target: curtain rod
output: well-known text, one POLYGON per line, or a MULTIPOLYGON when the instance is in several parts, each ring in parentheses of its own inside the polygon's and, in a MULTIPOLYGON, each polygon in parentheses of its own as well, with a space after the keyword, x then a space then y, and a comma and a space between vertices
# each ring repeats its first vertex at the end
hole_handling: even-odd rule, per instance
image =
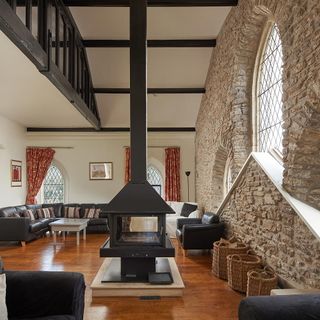
POLYGON ((38 148, 43 149, 47 148, 58 149, 74 149, 74 147, 64 146, 27 146, 27 148, 38 148))
MULTIPOLYGON (((169 148, 180 148, 180 146, 147 146, 147 148, 162 148, 160 149, 169 148)), ((128 148, 131 146, 123 146, 123 148, 128 148)))

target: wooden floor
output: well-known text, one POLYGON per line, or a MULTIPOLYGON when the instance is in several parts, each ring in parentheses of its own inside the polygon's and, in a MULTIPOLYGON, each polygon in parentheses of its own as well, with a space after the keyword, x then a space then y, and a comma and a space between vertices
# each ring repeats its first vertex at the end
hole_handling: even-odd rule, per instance
POLYGON ((237 319, 237 311, 238 305, 243 296, 231 290, 225 281, 216 278, 211 272, 211 255, 191 255, 184 257, 181 249, 176 247, 176 260, 182 277, 186 287, 183 298, 162 298, 158 300, 142 300, 138 298, 91 298, 90 285, 103 261, 99 256, 99 248, 105 240, 105 235, 93 235, 89 234, 85 243, 81 238, 80 247, 76 246, 75 236, 69 235, 66 240, 65 244, 60 244, 54 249, 53 240, 49 237, 40 239, 29 243, 24 247, 16 245, 5 246, 0 243, 0 254, 7 270, 40 270, 75 271, 83 273, 87 284, 86 297, 85 320, 130 320, 138 319, 147 320, 183 320, 192 319, 233 320, 237 319))

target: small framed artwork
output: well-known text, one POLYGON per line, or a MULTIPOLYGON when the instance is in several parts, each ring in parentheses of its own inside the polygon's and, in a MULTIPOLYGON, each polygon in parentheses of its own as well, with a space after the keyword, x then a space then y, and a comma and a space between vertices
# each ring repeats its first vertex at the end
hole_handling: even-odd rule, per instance
POLYGON ((89 179, 92 180, 112 180, 113 178, 113 163, 111 162, 90 162, 89 165, 89 179))
POLYGON ((11 160, 11 186, 14 187, 21 187, 22 185, 22 161, 15 160, 11 160))

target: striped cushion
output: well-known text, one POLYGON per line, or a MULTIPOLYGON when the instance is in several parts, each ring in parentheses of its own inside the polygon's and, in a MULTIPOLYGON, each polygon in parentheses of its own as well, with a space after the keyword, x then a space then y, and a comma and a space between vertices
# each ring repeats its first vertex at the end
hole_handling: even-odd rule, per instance
POLYGON ((51 218, 55 217, 53 208, 51 207, 47 208, 41 208, 36 210, 37 216, 38 214, 39 219, 50 218, 51 218))
POLYGON ((95 219, 99 218, 99 217, 101 210, 100 208, 87 208, 86 210, 85 208, 84 218, 88 219, 92 219, 95 218, 95 219))
POLYGON ((80 217, 80 208, 78 207, 65 207, 64 210, 64 217, 67 218, 74 218, 79 219, 80 217))
POLYGON ((32 210, 31 209, 27 209, 29 210, 22 211, 20 214, 21 217, 30 218, 32 221, 35 220, 35 216, 32 210))

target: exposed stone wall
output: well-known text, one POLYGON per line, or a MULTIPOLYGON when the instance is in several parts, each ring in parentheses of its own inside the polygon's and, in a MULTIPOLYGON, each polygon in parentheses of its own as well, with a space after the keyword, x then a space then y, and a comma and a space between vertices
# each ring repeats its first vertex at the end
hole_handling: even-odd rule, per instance
MULTIPOLYGON (((260 41, 267 21, 271 19, 277 23, 282 41, 284 62, 283 71, 283 101, 284 135, 283 143, 284 169, 283 184, 287 191, 299 199, 315 207, 320 209, 320 49, 320 0, 239 0, 238 6, 232 9, 217 39, 217 46, 213 51, 206 83, 206 91, 201 104, 196 126, 196 193, 197 201, 205 210, 214 211, 219 207, 223 199, 223 163, 230 157, 232 175, 234 179, 253 148, 252 120, 253 116, 253 88, 255 64, 260 41)), ((315 267, 319 267, 319 245, 308 229, 282 198, 277 195, 274 187, 268 187, 269 193, 265 195, 266 189, 263 180, 251 184, 250 188, 240 185, 234 196, 245 198, 247 209, 245 216, 240 212, 244 206, 232 206, 239 211, 226 210, 223 215, 239 235, 249 241, 262 252, 266 251, 266 258, 271 265, 293 281, 310 286, 320 286, 315 277, 315 267), (245 237, 247 231, 252 238, 245 237), (251 229, 246 224, 249 220, 251 229)), ((242 200, 238 198, 232 202, 242 200)))
POLYGON ((249 244, 255 252, 263 257, 264 261, 274 268, 278 274, 294 285, 304 287, 320 288, 320 243, 304 224, 256 162, 252 161, 249 165, 245 174, 241 179, 237 188, 235 188, 224 208, 221 214, 222 219, 227 222, 229 235, 233 234, 244 242, 249 244))
POLYGON ((213 195, 213 169, 217 156, 217 150, 222 146, 226 148, 232 164, 232 173, 235 177, 252 149, 252 91, 255 62, 260 41, 267 20, 274 19, 278 26, 283 46, 284 64, 283 78, 284 126, 284 136, 283 147, 285 171, 284 176, 284 185, 287 190, 298 198, 320 209, 320 162, 318 157, 320 148, 320 35, 320 2, 316 0, 239 0, 238 6, 232 9, 217 40, 218 46, 214 48, 206 84, 206 93, 201 104, 196 126, 197 132, 196 140, 197 178, 196 182, 197 192, 197 200, 207 210, 213 210, 218 207, 223 197, 222 193, 213 195))

